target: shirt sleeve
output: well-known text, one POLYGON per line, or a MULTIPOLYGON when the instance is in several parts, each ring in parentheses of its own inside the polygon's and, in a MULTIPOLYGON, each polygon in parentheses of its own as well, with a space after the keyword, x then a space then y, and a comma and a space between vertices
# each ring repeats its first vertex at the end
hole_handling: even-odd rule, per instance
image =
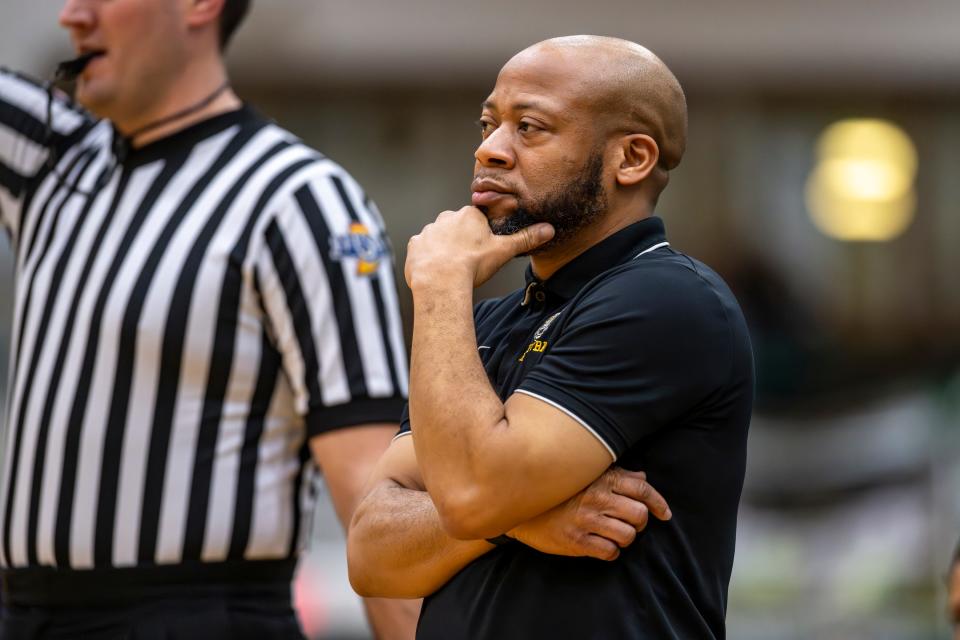
POLYGON ((0 222, 15 241, 20 229, 20 210, 25 192, 31 181, 49 159, 51 151, 67 144, 68 138, 90 119, 83 112, 71 106, 65 97, 57 91, 51 96, 38 82, 0 67, 0 222), (50 115, 48 127, 48 109, 50 115))
POLYGON ((310 436, 340 428, 378 422, 398 423, 408 389, 406 356, 390 247, 379 213, 350 176, 325 159, 323 167, 283 199, 264 230, 263 244, 256 259, 256 276, 270 336, 281 355, 284 371, 293 389, 297 411, 304 416, 310 436))
POLYGON ((409 404, 405 404, 401 417, 400 427, 396 437, 399 437, 412 434, 409 416, 409 404))
POLYGON ((560 322, 542 338, 547 342, 544 354, 516 390, 556 406, 595 434, 616 460, 641 439, 694 414, 729 379, 731 368, 731 335, 725 308, 711 287, 693 270, 679 265, 653 265, 604 282, 577 302, 568 319, 560 322))

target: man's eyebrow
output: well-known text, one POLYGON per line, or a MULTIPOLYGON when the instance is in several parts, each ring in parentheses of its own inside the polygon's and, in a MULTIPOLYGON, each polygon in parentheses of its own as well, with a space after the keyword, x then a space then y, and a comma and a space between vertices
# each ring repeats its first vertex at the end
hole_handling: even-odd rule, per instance
MULTIPOLYGON (((536 102, 524 102, 520 103, 516 103, 510 106, 508 110, 515 111, 534 109, 535 110, 545 110, 544 106, 536 102)), ((488 109, 494 111, 498 111, 496 103, 490 100, 486 100, 481 105, 482 109, 488 109)))

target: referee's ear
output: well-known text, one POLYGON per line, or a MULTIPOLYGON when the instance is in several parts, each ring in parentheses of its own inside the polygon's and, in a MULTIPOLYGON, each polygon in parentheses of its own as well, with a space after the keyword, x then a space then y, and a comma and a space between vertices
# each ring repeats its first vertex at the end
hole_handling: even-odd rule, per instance
POLYGON ((636 133, 623 136, 617 149, 620 160, 616 176, 618 184, 625 187, 637 185, 647 178, 656 167, 659 160, 659 148, 656 142, 651 136, 640 133, 636 133))
POLYGON ((190 0, 187 12, 187 23, 189 27, 197 29, 209 27, 217 29, 222 11, 224 6, 225 0, 190 0))

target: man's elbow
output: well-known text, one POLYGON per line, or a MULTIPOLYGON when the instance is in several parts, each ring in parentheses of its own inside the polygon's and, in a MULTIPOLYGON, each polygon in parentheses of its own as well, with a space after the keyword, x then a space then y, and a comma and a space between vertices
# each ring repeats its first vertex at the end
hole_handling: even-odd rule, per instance
POLYGON ((364 598, 414 599, 426 597, 436 590, 427 584, 421 584, 417 577, 407 572, 396 572, 387 567, 377 567, 376 563, 362 559, 363 550, 351 550, 348 545, 348 577, 352 588, 356 594, 364 598))
POLYGON ((409 597, 401 594, 399 589, 394 589, 390 588, 390 584, 378 578, 376 574, 372 573, 365 568, 360 568, 351 562, 348 567, 349 582, 354 592, 359 596, 365 598, 394 598, 409 597))
POLYGON ((391 554, 384 555, 381 541, 374 540, 375 536, 363 531, 362 524, 358 525, 356 517, 348 532, 347 550, 348 578, 352 588, 359 596, 366 598, 395 598, 406 599, 421 598, 430 594, 429 585, 421 585, 417 577, 399 564, 391 564, 384 560, 397 557, 391 554))
POLYGON ((378 597, 383 595, 377 592, 373 573, 365 559, 367 555, 361 545, 355 542, 352 530, 348 537, 347 550, 348 577, 352 588, 360 597, 378 597))
POLYGON ((434 499, 442 527, 449 537, 460 540, 479 540, 497 537, 514 526, 504 518, 501 506, 497 500, 486 492, 475 489, 466 489, 454 492, 449 490, 434 499))
POLYGON ((371 547, 373 535, 367 529, 362 506, 355 511, 348 528, 346 545, 349 583, 356 593, 363 597, 379 597, 383 595, 378 592, 377 568, 376 563, 376 549, 371 547))

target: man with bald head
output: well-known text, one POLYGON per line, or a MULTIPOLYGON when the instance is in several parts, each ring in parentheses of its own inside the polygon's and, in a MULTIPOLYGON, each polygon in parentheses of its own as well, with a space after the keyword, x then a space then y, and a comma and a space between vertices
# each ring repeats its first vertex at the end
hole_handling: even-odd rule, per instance
POLYGON ((742 313, 726 285, 707 266, 672 249, 653 208, 686 147, 686 105, 678 80, 656 56, 637 44, 610 38, 579 36, 544 41, 518 53, 504 66, 481 112, 482 141, 476 151, 472 206, 443 213, 410 242, 405 271, 415 307, 408 420, 378 465, 351 523, 348 551, 352 584, 363 596, 426 597, 418 628, 418 638, 722 638, 753 393, 752 353, 742 313), (531 259, 524 286, 507 296, 472 306, 472 291, 518 254, 531 259))

